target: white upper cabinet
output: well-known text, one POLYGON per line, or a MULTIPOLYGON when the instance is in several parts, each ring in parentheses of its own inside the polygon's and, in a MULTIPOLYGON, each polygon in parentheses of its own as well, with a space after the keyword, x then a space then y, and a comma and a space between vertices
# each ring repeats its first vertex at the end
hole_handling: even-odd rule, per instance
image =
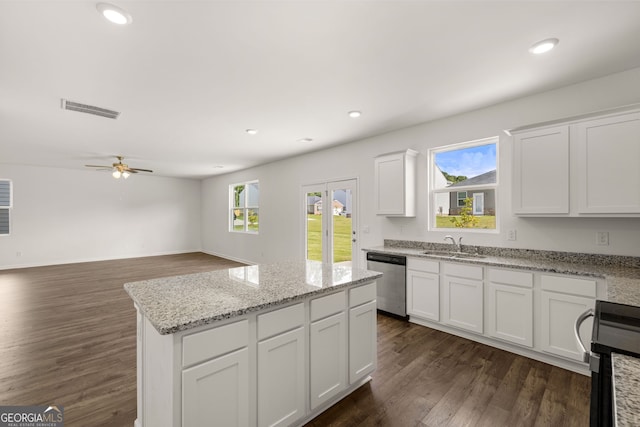
POLYGON ((569 214, 569 126, 558 126, 528 131, 514 135, 513 192, 514 214, 569 214))
POLYGON ((531 216, 640 216, 640 128, 640 110, 619 109, 613 112, 603 113, 537 126, 530 126, 512 131, 514 145, 513 172, 513 211, 515 215, 531 216))
POLYGON ((409 150, 382 155, 375 158, 375 200, 376 214, 380 215, 406 217, 414 217, 416 210, 416 165, 417 151, 409 150))
POLYGON ((576 149, 578 158, 578 213, 583 214, 640 214, 640 112, 621 115, 583 122, 576 125, 577 139, 576 149))

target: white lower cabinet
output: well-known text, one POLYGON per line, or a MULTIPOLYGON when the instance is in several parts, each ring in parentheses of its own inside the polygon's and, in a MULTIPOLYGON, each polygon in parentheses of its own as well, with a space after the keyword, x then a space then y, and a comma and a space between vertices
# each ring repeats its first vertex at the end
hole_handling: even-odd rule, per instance
POLYGON ((407 278, 406 282, 407 290, 407 314, 435 321, 440 321, 440 287, 439 264, 437 261, 424 260, 417 260, 410 258, 407 261, 407 278))
POLYGON ((258 426, 286 426, 305 415, 305 375, 304 328, 299 328, 258 343, 258 426))
MULTIPOLYGON (((594 308, 596 298, 602 299, 606 294, 606 284, 598 280, 578 276, 480 265, 469 263, 407 258, 407 308, 412 322, 475 340, 581 373, 587 373, 588 369, 582 358, 574 333, 575 322, 579 315, 589 308, 594 308)), ((589 342, 593 321, 589 319, 582 323, 580 334, 584 342, 589 342)))
POLYGON ((488 286, 487 311, 488 315, 487 332, 490 336, 527 347, 533 347, 533 273, 508 270, 488 269, 488 286))
POLYGON ((444 273, 442 286, 443 290, 442 301, 442 322, 446 324, 477 333, 483 333, 483 271, 482 267, 443 263, 443 270, 444 273))
MULTIPOLYGON (((374 300, 349 309, 349 383, 353 384, 375 370, 377 362, 377 318, 376 301, 374 300)), ((361 288, 357 288, 351 291, 350 305, 361 301, 354 301, 354 291, 361 288)), ((372 292, 375 297, 375 282, 372 292)))
POLYGON ((304 304, 297 304, 258 316, 257 321, 258 343, 257 348, 258 426, 283 426, 291 424, 305 415, 305 387, 306 383, 305 370, 305 311, 304 304))
POLYGON ((212 427, 221 425, 228 426, 249 426, 249 371, 248 350, 246 347, 242 349, 182 371, 183 427, 212 427))
POLYGON ((310 374, 311 408, 313 409, 330 399, 346 388, 347 358, 346 338, 347 334, 346 325, 347 321, 345 311, 325 319, 313 322, 310 327, 310 374))
MULTIPOLYGON (((543 351, 582 362, 582 354, 575 339, 574 327, 577 317, 587 309, 595 307, 596 289, 596 281, 569 277, 542 275, 541 280, 541 347, 543 351)), ((592 318, 582 323, 581 332, 581 337, 591 337, 592 318)))

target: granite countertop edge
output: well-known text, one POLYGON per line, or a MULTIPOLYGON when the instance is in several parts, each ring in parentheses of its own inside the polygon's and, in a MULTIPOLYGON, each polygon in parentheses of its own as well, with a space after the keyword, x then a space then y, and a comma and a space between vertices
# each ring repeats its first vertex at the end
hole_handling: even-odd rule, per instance
POLYGON ((455 263, 472 264, 502 268, 515 268, 533 271, 563 274, 568 274, 607 280, 607 300, 619 303, 640 306, 640 268, 633 266, 624 266, 613 263, 609 265, 602 265, 589 262, 579 262, 580 254, 567 253, 567 261, 560 256, 554 260, 539 258, 535 256, 536 251, 530 251, 533 255, 528 258, 522 258, 489 254, 478 258, 453 258, 446 256, 425 254, 425 248, 411 248, 392 246, 377 246, 363 249, 366 252, 375 252, 395 255, 415 257, 455 263))
MULTIPOLYGON (((207 316, 200 316, 196 319, 186 322, 158 322, 155 315, 150 315, 148 307, 148 303, 141 300, 135 292, 135 288, 141 284, 149 281, 125 283, 124 289, 140 311, 161 335, 168 335, 215 323, 221 321, 242 316, 265 309, 303 300, 311 296, 328 293, 370 282, 382 277, 382 273, 370 271, 368 277, 360 277, 349 281, 296 294, 287 296, 275 297, 265 302, 257 304, 250 304, 240 309, 230 310, 226 310, 207 316)), ((154 282, 178 278, 183 276, 175 276, 166 278, 153 279, 154 282)))

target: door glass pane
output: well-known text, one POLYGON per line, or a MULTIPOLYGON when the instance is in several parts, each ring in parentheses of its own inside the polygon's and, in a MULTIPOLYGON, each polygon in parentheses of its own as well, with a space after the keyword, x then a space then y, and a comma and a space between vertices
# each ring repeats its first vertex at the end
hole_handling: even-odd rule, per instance
POLYGON ((332 259, 334 263, 349 262, 352 260, 352 189, 336 189, 331 192, 332 207, 331 211, 333 239, 333 255, 332 259))
POLYGON ((308 192, 306 195, 306 211, 307 215, 306 238, 306 260, 322 261, 322 216, 323 200, 321 192, 308 192))

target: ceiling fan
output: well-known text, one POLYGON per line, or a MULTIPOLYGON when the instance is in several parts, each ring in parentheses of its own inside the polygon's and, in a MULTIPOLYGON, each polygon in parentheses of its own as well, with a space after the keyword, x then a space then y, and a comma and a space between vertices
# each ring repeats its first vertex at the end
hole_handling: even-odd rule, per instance
POLYGON ((116 156, 119 162, 111 164, 113 166, 95 165, 85 165, 85 167, 93 168, 97 168, 99 170, 108 170, 112 171, 112 176, 118 180, 121 176, 126 180, 132 173, 145 172, 153 173, 153 171, 148 169, 135 168, 131 168, 126 164, 122 163, 124 156, 116 156))

